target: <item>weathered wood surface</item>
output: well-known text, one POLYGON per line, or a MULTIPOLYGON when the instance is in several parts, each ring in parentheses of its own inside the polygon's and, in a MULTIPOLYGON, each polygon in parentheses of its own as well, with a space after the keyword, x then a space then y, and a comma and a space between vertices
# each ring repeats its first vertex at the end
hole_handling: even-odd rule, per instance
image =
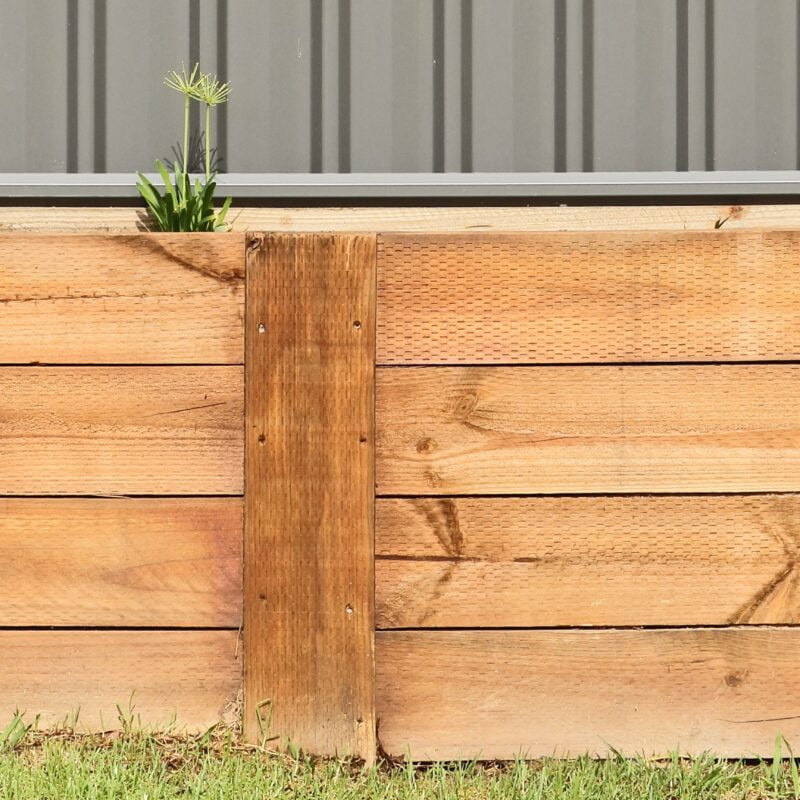
POLYGON ((241 366, 212 367, 9 367, 0 369, 0 494, 12 495, 201 494, 240 494, 243 484, 243 372, 241 366))
POLYGON ((744 623, 800 623, 798 573, 800 498, 796 495, 729 496, 379 499, 376 508, 376 615, 378 628, 431 628, 714 625, 744 623))
POLYGON ((0 617, 3 626, 238 627, 241 623, 242 589, 242 500, 238 498, 45 499, 39 498, 0 498, 0 617))
POLYGON ((564 493, 715 492, 797 491, 800 487, 800 366, 788 365, 674 366, 664 367, 570 367, 382 368, 377 373, 377 485, 379 494, 419 495, 564 493))
POLYGON ((236 631, 49 631, 1 630, 0 635, 0 719, 9 720, 17 709, 30 721, 39 713, 42 727, 57 725, 73 718, 78 710, 78 730, 114 730, 121 727, 117 704, 126 712, 132 709, 135 723, 164 729, 174 716, 178 730, 203 731, 221 720, 234 721, 238 694, 241 686, 241 670, 236 631))
POLYGON ((379 632, 376 637, 376 692, 380 743, 388 754, 425 760, 479 757, 485 759, 590 754, 609 755, 613 746, 626 755, 682 753, 698 754, 708 749, 729 757, 772 756, 778 732, 792 742, 800 739, 800 718, 797 699, 800 680, 800 629, 754 627, 719 629, 564 631, 453 631, 379 632))
POLYGON ((104 235, 29 235, 0 233, 0 363, 136 364, 141 363, 242 363, 243 354, 243 306, 244 238, 241 234, 221 235, 188 234, 104 235))
MULTIPOLYGON (((232 223, 237 230, 289 232, 413 232, 607 230, 712 230, 722 221, 725 230, 754 230, 796 228, 800 225, 800 206, 791 204, 755 205, 719 205, 575 206, 520 206, 336 207, 243 207, 232 214, 232 223)), ((53 231, 136 232, 147 228, 151 223, 142 209, 129 207, 18 207, 0 207, 0 231, 53 231)))
POLYGON ((259 703, 271 701, 260 713, 271 716, 270 733, 316 754, 355 754, 370 760, 375 756, 374 683, 374 546, 374 419, 375 237, 363 236, 293 236, 264 234, 248 238, 246 347, 245 654, 245 731, 250 739, 259 739, 259 703))
POLYGON ((464 364, 653 362, 798 359, 800 350, 800 231, 771 232, 647 233, 616 232, 522 235, 480 234, 444 235, 387 235, 379 238, 377 359, 382 364, 464 364))

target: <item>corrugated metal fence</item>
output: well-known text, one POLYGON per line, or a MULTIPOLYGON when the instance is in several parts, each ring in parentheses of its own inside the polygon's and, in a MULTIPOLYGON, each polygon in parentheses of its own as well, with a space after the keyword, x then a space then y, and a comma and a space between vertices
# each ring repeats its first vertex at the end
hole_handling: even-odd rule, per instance
POLYGON ((162 74, 182 61, 195 62, 233 81, 232 99, 218 120, 217 132, 223 168, 233 172, 489 172, 797 169, 800 164, 800 105, 798 101, 800 13, 794 0, 283 0, 0 0, 0 172, 120 172, 151 168, 154 157, 169 157, 181 129, 180 100, 161 85, 162 74))

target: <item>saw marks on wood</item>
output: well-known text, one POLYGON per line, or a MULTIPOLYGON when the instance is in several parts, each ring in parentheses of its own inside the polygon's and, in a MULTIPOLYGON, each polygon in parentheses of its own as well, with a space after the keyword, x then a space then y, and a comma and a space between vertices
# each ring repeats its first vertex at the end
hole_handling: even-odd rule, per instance
POLYGON ((628 756, 681 754, 696 755, 708 750, 730 757, 772 757, 778 733, 790 742, 800 740, 800 629, 752 627, 721 629, 562 631, 386 631, 376 634, 377 706, 380 744, 389 755, 425 760, 469 758, 501 759, 612 754, 612 747, 628 756))
POLYGON ((0 363, 110 364, 241 363, 243 358, 244 266, 244 237, 240 235, 181 234, 81 235, 0 234, 0 363))
POLYGON ((376 508, 376 598, 378 628, 433 628, 714 625, 741 623, 797 623, 800 619, 798 573, 800 498, 795 495, 739 496, 464 498, 379 499, 376 508))
POLYGON ((177 367, 8 367, 0 369, 0 494, 14 495, 205 494, 242 494, 243 486, 243 369, 237 366, 177 367))
POLYGON ((377 358, 381 364, 467 364, 649 362, 800 359, 800 231, 719 232, 651 233, 616 232, 518 235, 488 234, 382 236, 379 240, 377 358))
POLYGON ((586 367, 382 368, 377 375, 377 409, 378 431, 376 463, 378 494, 407 495, 792 491, 800 490, 800 367, 767 365, 586 367))

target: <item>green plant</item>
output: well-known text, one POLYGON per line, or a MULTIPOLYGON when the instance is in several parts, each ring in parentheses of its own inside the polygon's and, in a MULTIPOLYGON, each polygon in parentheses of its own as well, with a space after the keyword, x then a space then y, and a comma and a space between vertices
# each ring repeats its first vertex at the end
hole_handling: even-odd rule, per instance
POLYGON ((0 752, 9 751, 13 751, 17 746, 21 744, 33 726, 31 723, 24 723, 22 714, 17 710, 14 714, 10 723, 4 729, 0 730, 0 752))
POLYGON ((226 218, 232 199, 228 196, 219 210, 214 209, 215 174, 212 170, 211 152, 211 108, 227 101, 231 85, 219 81, 215 75, 199 72, 199 65, 195 64, 191 72, 187 73, 185 66, 178 72, 174 70, 166 76, 164 84, 184 96, 184 123, 182 159, 176 159, 171 177, 162 161, 156 160, 156 167, 164 183, 164 195, 142 172, 138 173, 137 189, 150 210, 160 230, 178 232, 213 232, 231 230, 226 218), (192 101, 201 102, 205 107, 205 182, 196 177, 193 183, 189 168, 189 120, 192 101))

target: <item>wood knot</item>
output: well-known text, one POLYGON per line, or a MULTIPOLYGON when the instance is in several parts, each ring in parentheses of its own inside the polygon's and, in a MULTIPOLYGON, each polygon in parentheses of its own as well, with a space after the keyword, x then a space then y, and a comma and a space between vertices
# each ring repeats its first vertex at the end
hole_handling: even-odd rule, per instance
POLYGON ((246 248, 246 252, 249 254, 254 253, 258 251, 262 248, 264 242, 262 237, 251 233, 248 237, 246 248))
POLYGON ((461 420, 467 420, 474 411, 477 405, 478 401, 477 393, 473 391, 468 391, 456 398, 451 410, 451 415, 454 419, 461 420))
POLYGON ((426 437, 419 440, 416 444, 416 449, 418 453, 429 453, 435 450, 436 446, 436 442, 432 439, 426 437))
POLYGON ((431 488, 437 488, 442 484, 442 479, 440 475, 436 472, 432 470, 425 470, 424 476, 428 483, 431 488))
POLYGON ((725 676, 725 683, 730 687, 734 688, 740 686, 744 681, 747 675, 747 670, 741 670, 739 671, 735 671, 730 673, 725 676))

